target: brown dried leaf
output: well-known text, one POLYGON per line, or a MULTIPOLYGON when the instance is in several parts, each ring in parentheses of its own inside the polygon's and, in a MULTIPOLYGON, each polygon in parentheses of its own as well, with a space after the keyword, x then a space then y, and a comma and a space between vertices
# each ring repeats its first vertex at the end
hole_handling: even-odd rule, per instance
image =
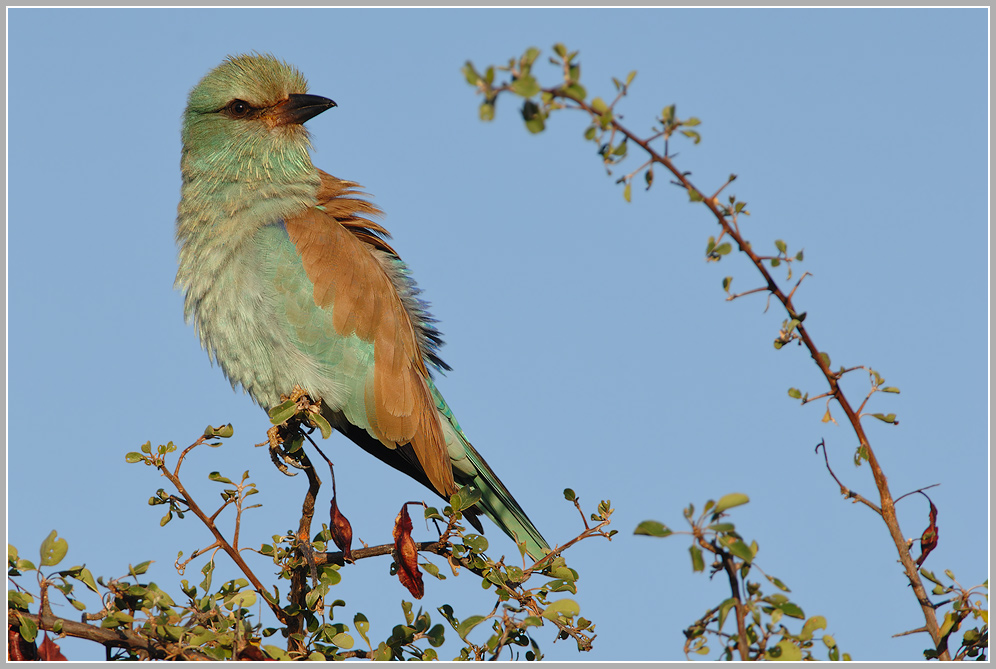
POLYGON ((936 522, 937 516, 937 509, 928 496, 928 501, 930 506, 929 517, 929 525, 924 531, 920 540, 921 554, 916 563, 917 567, 919 568, 933 549, 937 546, 939 534, 936 522))
POLYGON ((418 567, 417 560, 418 554, 416 545, 411 536, 412 524, 407 509, 407 505, 403 505, 396 519, 393 533, 395 541, 395 559, 398 565, 398 576, 400 581, 416 599, 421 599, 424 594, 424 586, 421 574, 418 567))
POLYGON ((28 643, 21 635, 18 627, 13 625, 8 625, 8 661, 29 661, 38 659, 38 651, 35 643, 28 643))
POLYGON ((352 532, 351 525, 347 518, 341 513, 338 507, 335 494, 330 503, 330 514, 331 518, 330 527, 332 538, 335 544, 343 553, 343 559, 347 562, 352 562, 351 548, 352 532))
POLYGON ((67 661, 67 659, 61 652, 60 647, 51 640, 46 633, 43 640, 38 649, 38 659, 42 661, 67 661))

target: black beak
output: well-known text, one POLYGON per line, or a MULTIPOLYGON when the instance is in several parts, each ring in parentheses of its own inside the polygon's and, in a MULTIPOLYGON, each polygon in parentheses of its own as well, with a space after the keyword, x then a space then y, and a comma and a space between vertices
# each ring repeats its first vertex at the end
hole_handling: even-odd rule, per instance
POLYGON ((287 100, 280 103, 274 109, 278 125, 301 124, 331 108, 337 106, 333 100, 320 96, 305 94, 290 94, 287 100))

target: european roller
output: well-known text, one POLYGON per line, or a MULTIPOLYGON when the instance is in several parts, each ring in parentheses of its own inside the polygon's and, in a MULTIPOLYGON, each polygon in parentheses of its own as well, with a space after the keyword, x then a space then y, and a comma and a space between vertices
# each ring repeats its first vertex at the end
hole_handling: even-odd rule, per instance
POLYGON ((275 406, 298 385, 320 404, 329 423, 361 448, 446 498, 466 485, 482 493, 479 503, 467 511, 467 519, 481 532, 481 511, 537 560, 550 547, 496 474, 470 443, 433 381, 433 372, 450 368, 438 357, 442 340, 407 266, 389 244, 387 229, 371 219, 382 213, 365 199, 357 184, 334 177, 312 165, 306 121, 337 105, 328 98, 307 94, 307 82, 297 69, 266 54, 231 57, 206 75, 190 93, 182 124, 182 192, 176 228, 180 262, 175 285, 185 293, 185 319, 194 323, 202 345, 235 387, 242 386, 264 410, 275 406))

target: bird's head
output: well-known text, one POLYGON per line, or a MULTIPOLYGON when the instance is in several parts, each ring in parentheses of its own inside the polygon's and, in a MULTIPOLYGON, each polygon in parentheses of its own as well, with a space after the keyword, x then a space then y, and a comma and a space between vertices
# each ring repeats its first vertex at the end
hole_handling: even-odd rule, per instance
POLYGON ((335 105, 331 99, 307 94, 307 81, 296 68, 269 55, 250 54, 231 57, 207 74, 190 93, 184 116, 182 133, 185 169, 197 167, 215 172, 239 171, 239 177, 229 173, 227 178, 246 179, 255 175, 242 173, 249 167, 258 174, 259 169, 281 171, 310 168, 308 133, 301 124, 335 105))

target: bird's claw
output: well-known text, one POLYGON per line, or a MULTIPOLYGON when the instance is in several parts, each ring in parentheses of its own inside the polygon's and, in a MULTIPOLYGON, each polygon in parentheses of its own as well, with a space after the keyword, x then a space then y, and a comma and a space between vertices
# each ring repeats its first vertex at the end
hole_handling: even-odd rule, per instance
POLYGON ((279 426, 274 426, 269 429, 267 433, 271 459, 276 467, 284 474, 288 476, 296 476, 296 473, 289 472, 287 465, 303 470, 307 468, 299 462, 293 452, 288 452, 285 448, 285 443, 280 433, 279 426))

